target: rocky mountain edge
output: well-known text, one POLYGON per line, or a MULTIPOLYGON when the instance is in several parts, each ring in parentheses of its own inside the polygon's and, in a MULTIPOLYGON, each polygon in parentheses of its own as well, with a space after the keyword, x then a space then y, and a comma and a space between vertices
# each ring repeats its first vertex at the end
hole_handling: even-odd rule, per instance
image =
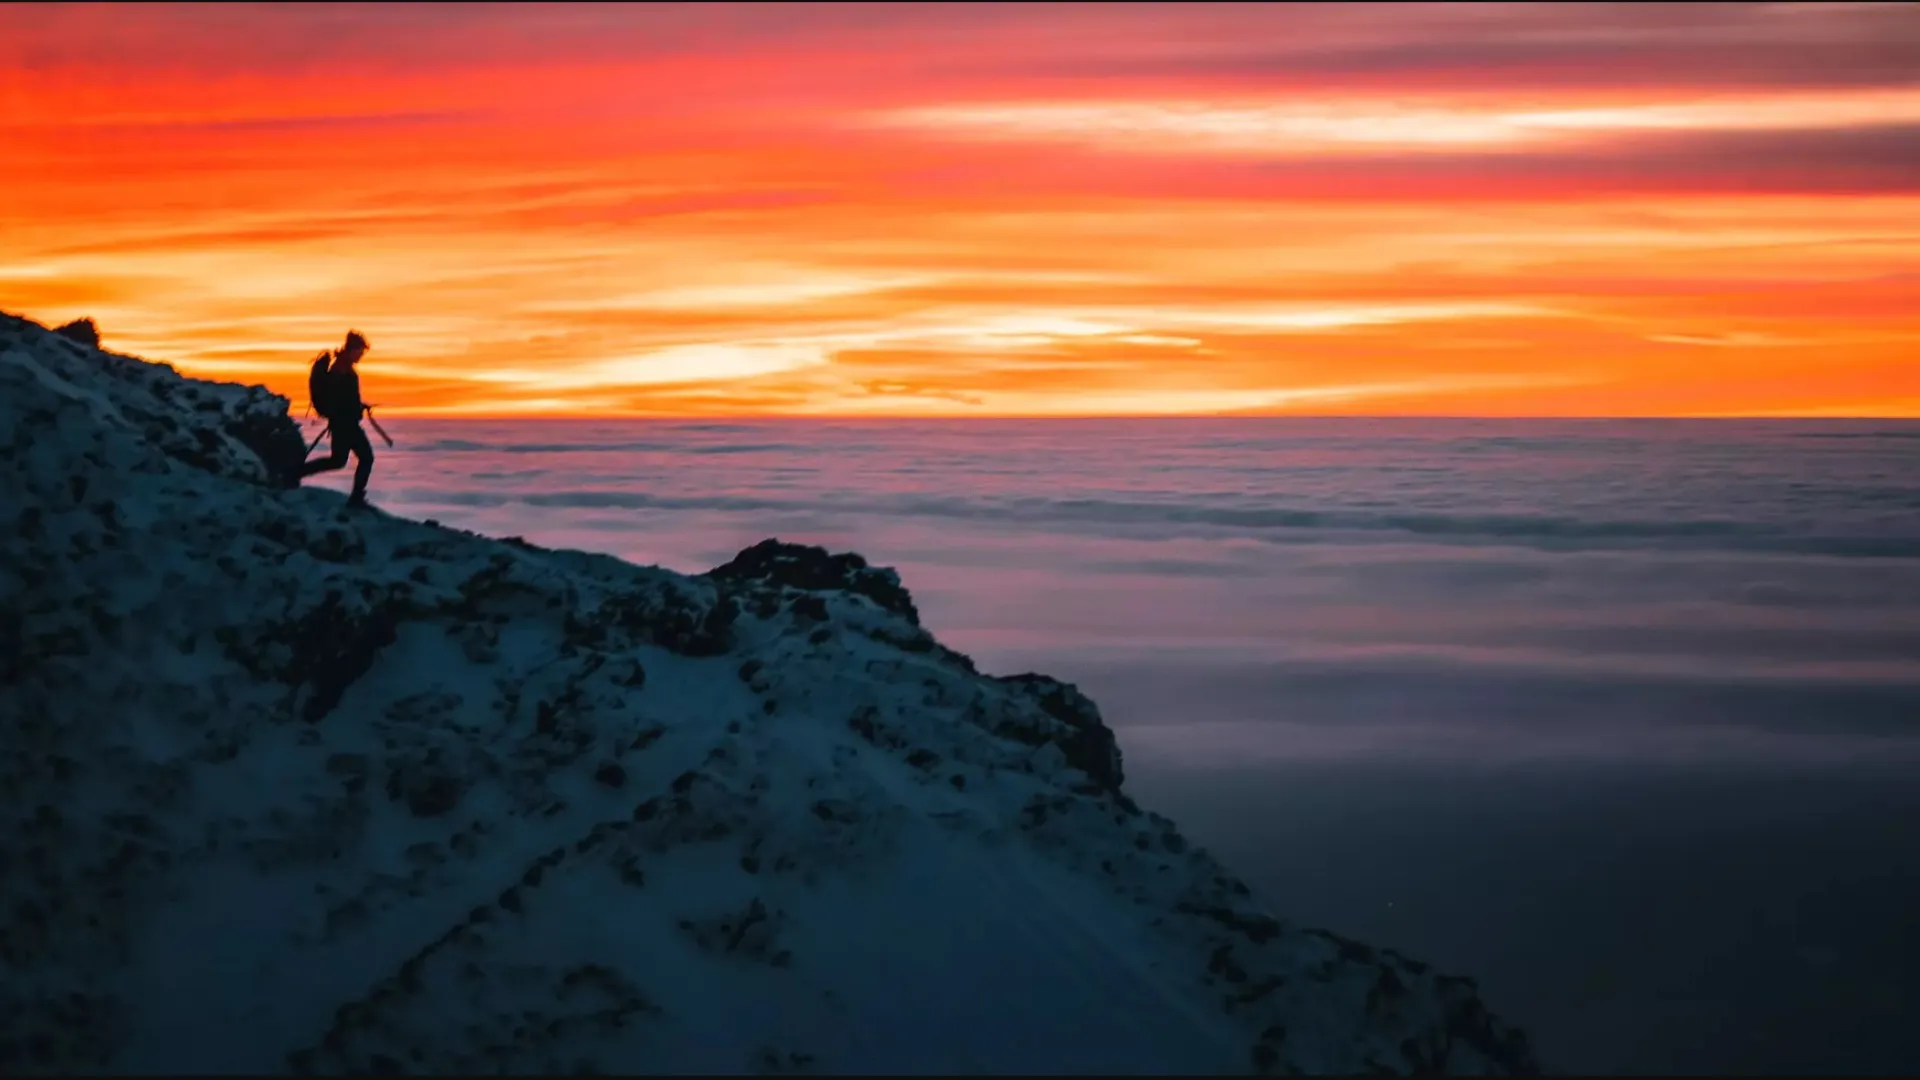
MULTIPOLYGON (((1218 1034, 1223 1056, 1169 1059, 1192 1071, 1535 1074, 1526 1038, 1488 1013, 1473 984, 1396 953, 1272 917, 1225 868, 1123 792, 1123 755, 1095 706, 1073 686, 1041 675, 990 676, 928 633, 898 575, 853 555, 768 540, 698 576, 342 508, 336 492, 293 486, 306 442, 284 399, 259 388, 201 381, 9 315, 0 318, 0 790, 0 1071, 43 1073, 221 1067, 319 1072, 726 1068, 692 1032, 704 1007, 678 1001, 676 985, 737 987, 716 1000, 884 999, 835 974, 931 945, 881 928, 900 903, 925 904, 923 928, 971 905, 982 920, 1026 917, 972 897, 917 897, 882 884, 901 866, 926 866, 964 892, 966 851, 1027 873, 1110 936, 1089 971, 1117 956, 1180 1007, 1130 1021, 1218 1034), (576 937, 612 909, 640 945, 576 937), (836 914, 865 903, 858 933, 835 929, 836 914), (694 958, 670 979, 658 967, 667 952, 694 958)), ((732 1069, 1042 1069, 1072 1053, 955 1065, 879 1035, 836 1040, 816 1017, 798 1032, 767 1019, 732 1069)))

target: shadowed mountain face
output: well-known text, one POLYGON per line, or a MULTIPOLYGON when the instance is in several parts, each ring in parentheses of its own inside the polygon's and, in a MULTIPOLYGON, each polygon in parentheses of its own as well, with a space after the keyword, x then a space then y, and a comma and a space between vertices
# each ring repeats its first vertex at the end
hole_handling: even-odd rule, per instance
POLYGON ((989 676, 927 633, 899 576, 850 555, 768 541, 697 577, 343 508, 337 494, 284 484, 303 442, 282 400, 260 389, 199 382, 8 317, 0 325, 0 436, 11 465, 0 477, 0 678, 3 900, 16 917, 0 941, 0 1066, 14 1071, 236 1071, 1427 1072, 1518 1074, 1537 1071, 1524 1037, 1489 1014, 1472 983, 1396 953, 1274 918, 1234 875, 1124 793, 1121 751, 1092 701, 1043 675, 989 676))

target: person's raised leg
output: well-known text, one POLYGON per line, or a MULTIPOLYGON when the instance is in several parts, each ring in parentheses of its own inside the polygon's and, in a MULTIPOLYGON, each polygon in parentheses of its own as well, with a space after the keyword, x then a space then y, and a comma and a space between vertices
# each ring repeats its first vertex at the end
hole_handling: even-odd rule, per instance
POLYGON ((330 447, 329 452, 326 456, 309 460, 302 466, 301 479, 323 472, 344 468, 349 458, 350 440, 342 437, 342 433, 337 429, 330 429, 329 435, 330 447))
POLYGON ((363 427, 356 425, 352 430, 352 438, 348 445, 357 461, 352 492, 349 498, 350 502, 357 505, 364 505, 366 500, 366 490, 374 464, 374 452, 370 441, 363 427))

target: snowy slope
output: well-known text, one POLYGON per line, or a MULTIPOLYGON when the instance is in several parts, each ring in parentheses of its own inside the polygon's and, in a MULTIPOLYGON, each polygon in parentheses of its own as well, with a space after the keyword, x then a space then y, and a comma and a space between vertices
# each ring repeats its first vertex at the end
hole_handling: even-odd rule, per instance
POLYGON ((1524 1038, 1489 1015, 1472 985, 1395 954, 1272 919, 1227 870, 1121 793, 1121 756, 1092 702, 1041 676, 989 677, 930 638, 893 572, 772 540, 699 577, 343 509, 339 494, 273 482, 304 445, 282 398, 97 350, 8 315, 0 319, 0 1071, 1224 1072, 1535 1072, 1524 1038))

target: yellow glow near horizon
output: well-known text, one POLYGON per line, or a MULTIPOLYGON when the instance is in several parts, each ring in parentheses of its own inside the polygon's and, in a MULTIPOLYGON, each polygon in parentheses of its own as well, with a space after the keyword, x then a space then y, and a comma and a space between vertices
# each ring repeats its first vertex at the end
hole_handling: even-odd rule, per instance
POLYGON ((1148 153, 1210 150, 1228 153, 1267 150, 1295 152, 1375 146, 1396 154, 1573 142, 1595 133, 1718 131, 1746 132, 1920 123, 1920 89, 1722 98, 1552 109, 1523 108, 1506 101, 1478 105, 1410 102, 1403 99, 1308 102, 1125 101, 1060 103, 1016 102, 988 105, 938 106, 881 113, 869 121, 877 126, 952 130, 976 136, 1085 142, 1148 153))

